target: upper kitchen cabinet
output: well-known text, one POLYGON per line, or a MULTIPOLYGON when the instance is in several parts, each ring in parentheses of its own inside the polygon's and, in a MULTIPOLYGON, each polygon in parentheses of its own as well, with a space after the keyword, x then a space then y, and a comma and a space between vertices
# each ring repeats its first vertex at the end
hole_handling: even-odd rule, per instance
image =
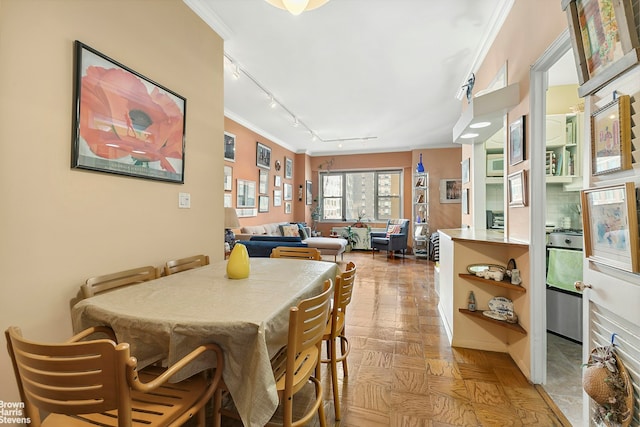
POLYGON ((570 114, 555 114, 546 116, 546 168, 547 182, 563 183, 568 184, 572 183, 577 178, 582 177, 580 164, 582 144, 583 113, 572 113, 570 114))

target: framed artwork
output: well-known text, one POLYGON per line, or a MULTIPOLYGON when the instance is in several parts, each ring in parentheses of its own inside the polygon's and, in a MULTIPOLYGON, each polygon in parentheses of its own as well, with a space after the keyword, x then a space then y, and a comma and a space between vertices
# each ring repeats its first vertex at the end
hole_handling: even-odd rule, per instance
POLYGON ((583 190, 581 196, 583 209, 585 256, 592 261, 631 272, 638 272, 638 231, 637 204, 635 186, 633 182, 628 182, 622 184, 583 190))
POLYGON ((292 210, 292 206, 291 202, 285 202, 285 214, 290 214, 292 210))
POLYGON ((261 195, 259 197, 259 203, 258 212, 262 212, 261 213, 270 211, 269 210, 269 196, 261 195))
POLYGON ((462 184, 465 184, 470 182, 470 158, 467 158, 463 160, 461 164, 462 166, 461 177, 462 175, 462 184))
POLYGON ((281 176, 279 175, 275 175, 274 178, 274 187, 281 187, 281 176))
POLYGON ((285 157, 285 169, 284 178, 287 179, 291 179, 293 175, 293 160, 289 158, 285 157))
POLYGON ((232 187, 233 177, 232 179, 233 172, 233 168, 230 166, 224 166, 224 191, 232 191, 232 187))
POLYGON ((285 183, 283 184, 284 188, 284 199, 285 201, 290 200, 292 200, 292 184, 285 183))
POLYGON ((255 181, 250 181, 238 179, 237 182, 237 199, 236 208, 252 208, 256 206, 256 188, 255 181))
POLYGON ((232 204, 232 194, 230 193, 226 193, 224 194, 223 205, 225 207, 233 207, 232 204))
POLYGON ((465 187, 462 191, 462 213, 465 214, 469 214, 469 189, 465 187))
POLYGON ((227 132, 224 132, 224 160, 229 161, 235 162, 235 146, 236 136, 227 132))
POLYGON ((181 96, 80 42, 75 40, 75 65, 74 134, 72 144, 71 168, 75 168, 177 183, 184 183, 186 99, 181 96))
POLYGON ((513 166, 525 160, 525 152, 526 148, 525 143, 526 138, 525 127, 525 116, 522 116, 518 119, 509 125, 509 164, 513 166))
POLYGON ((276 160, 274 164, 275 169, 276 171, 280 171, 281 169, 281 164, 280 160, 276 160))
POLYGON ((441 179, 440 182, 440 203, 461 203, 461 191, 462 183, 461 179, 441 179))
POLYGON ((593 176, 631 168, 631 130, 630 99, 629 95, 623 95, 593 113, 591 117, 591 127, 592 133, 591 137, 592 171, 593 176))
POLYGON ((620 74, 640 62, 640 55, 638 35, 635 25, 632 2, 628 1, 606 0, 595 1, 591 0, 562 0, 562 8, 566 11, 569 23, 569 27, 580 86, 578 92, 579 97, 584 97, 593 93, 620 74))
POLYGON ((257 141, 256 158, 256 165, 261 168, 270 169, 271 153, 271 148, 257 141))
POLYGON ((305 203, 306 205, 310 205, 313 203, 312 188, 312 181, 308 180, 305 181, 306 192, 305 203))
POLYGON ((273 196, 273 203, 274 207, 281 206, 282 204, 282 190, 278 189, 274 189, 273 196))
POLYGON ((267 170, 261 170, 263 169, 259 170, 259 194, 266 194, 268 191, 268 178, 269 174, 267 170))
POLYGON ((526 192, 527 188, 526 177, 526 171, 522 170, 511 174, 507 176, 508 186, 507 190, 508 194, 508 205, 511 207, 523 207, 527 205, 526 192))

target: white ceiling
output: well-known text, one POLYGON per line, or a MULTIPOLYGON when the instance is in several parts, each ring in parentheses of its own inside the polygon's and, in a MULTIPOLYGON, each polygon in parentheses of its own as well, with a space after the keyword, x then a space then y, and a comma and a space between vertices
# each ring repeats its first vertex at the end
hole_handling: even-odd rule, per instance
POLYGON ((261 0, 183 0, 225 39, 225 84, 225 115, 247 127, 295 152, 322 155, 401 151, 452 146, 452 129, 462 112, 462 101, 455 98, 465 80, 480 64, 513 0, 332 0, 318 9, 294 16, 261 0), (269 108, 269 99, 265 91, 273 95, 280 104, 274 108, 269 108), (241 68, 239 80, 232 77, 236 64, 241 68), (294 115, 302 124, 293 128, 294 115), (309 131, 318 136, 314 142, 309 131))

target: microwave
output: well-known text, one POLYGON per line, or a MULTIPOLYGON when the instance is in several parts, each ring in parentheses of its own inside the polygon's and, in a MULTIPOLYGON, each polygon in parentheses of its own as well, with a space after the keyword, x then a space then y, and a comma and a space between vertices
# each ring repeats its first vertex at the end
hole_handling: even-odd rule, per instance
POLYGON ((504 176, 504 154, 487 154, 487 158, 486 175, 488 177, 500 177, 504 176))

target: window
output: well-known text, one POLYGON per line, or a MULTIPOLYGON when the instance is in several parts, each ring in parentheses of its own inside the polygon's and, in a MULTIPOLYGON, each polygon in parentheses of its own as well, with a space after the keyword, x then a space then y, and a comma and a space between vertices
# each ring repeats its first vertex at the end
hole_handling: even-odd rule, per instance
POLYGON ((402 171, 398 170, 385 171, 331 172, 320 173, 320 180, 321 184, 320 205, 322 209, 321 220, 337 221, 376 220, 378 221, 402 217, 402 171))

